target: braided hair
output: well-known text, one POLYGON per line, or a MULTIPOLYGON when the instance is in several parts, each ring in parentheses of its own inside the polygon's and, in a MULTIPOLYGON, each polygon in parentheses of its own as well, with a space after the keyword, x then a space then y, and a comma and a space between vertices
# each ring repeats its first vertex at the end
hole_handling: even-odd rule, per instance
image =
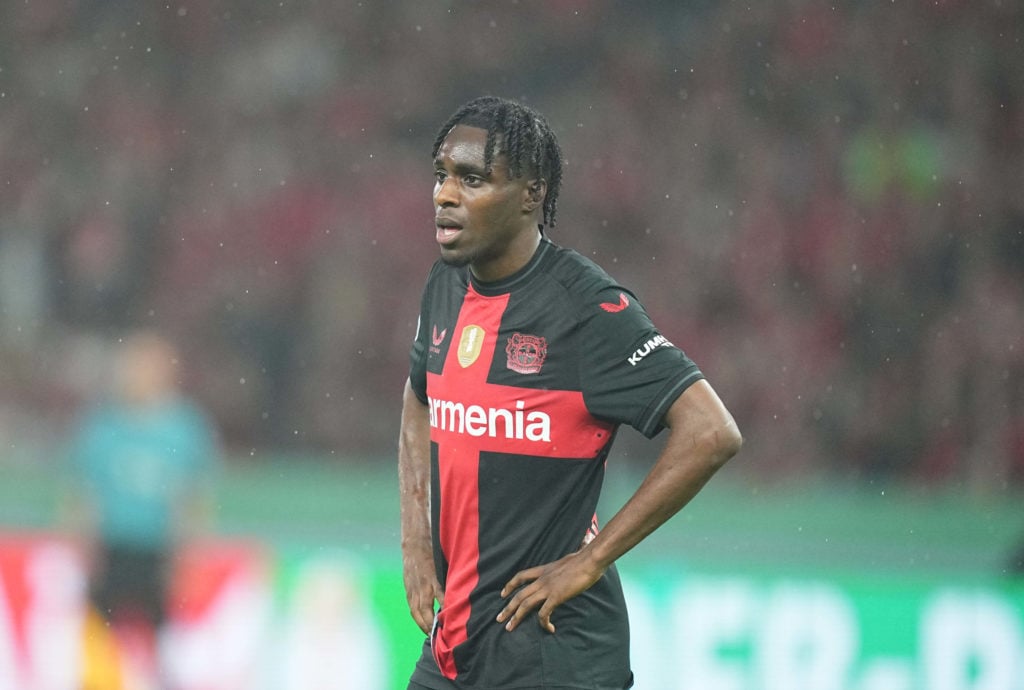
POLYGON ((562 155, 557 139, 543 116, 531 108, 504 98, 485 96, 471 100, 457 110, 439 130, 431 154, 436 157, 445 139, 454 126, 461 124, 487 130, 484 167, 489 173, 495 156, 504 153, 508 160, 510 175, 516 179, 526 174, 544 179, 548 185, 543 205, 543 222, 545 226, 555 226, 557 202, 562 176, 562 155))

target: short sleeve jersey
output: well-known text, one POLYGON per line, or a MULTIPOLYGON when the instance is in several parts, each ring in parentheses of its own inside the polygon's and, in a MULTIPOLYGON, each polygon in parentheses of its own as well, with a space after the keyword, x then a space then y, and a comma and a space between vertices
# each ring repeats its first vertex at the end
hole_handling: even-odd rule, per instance
POLYGON ((596 510, 608 454, 617 426, 625 422, 651 438, 662 428, 663 415, 678 396, 702 376, 695 363, 657 331, 636 297, 589 260, 544 238, 528 265, 498 283, 479 283, 468 269, 435 263, 424 290, 419 323, 411 355, 411 388, 428 407, 431 431, 431 504, 434 559, 446 597, 412 679, 433 688, 625 688, 631 685, 626 608, 614 566, 593 587, 558 607, 551 618, 557 633, 548 633, 532 620, 509 632, 494 619, 505 604, 499 591, 517 571, 556 560, 579 549, 597 530, 596 510))
POLYGON ((171 541, 176 509, 183 497, 211 478, 217 453, 214 430, 204 413, 192 403, 181 399, 172 399, 152 408, 136 410, 112 404, 101 406, 86 416, 75 439, 71 459, 77 480, 93 494, 99 513, 99 527, 104 540, 111 544, 142 549, 161 550, 171 541))

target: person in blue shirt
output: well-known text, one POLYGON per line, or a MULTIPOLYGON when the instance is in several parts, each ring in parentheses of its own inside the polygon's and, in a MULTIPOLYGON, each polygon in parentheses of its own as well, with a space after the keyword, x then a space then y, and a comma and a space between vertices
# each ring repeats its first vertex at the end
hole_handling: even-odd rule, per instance
POLYGON ((73 485, 73 514, 90 573, 90 597, 98 612, 113 624, 143 625, 155 637, 165 623, 167 587, 172 559, 179 546, 206 528, 210 514, 209 489, 218 458, 217 433, 207 414, 194 402, 185 397, 179 389, 180 364, 175 348, 168 340, 152 332, 135 332, 121 341, 114 353, 110 393, 85 409, 70 448, 73 485))

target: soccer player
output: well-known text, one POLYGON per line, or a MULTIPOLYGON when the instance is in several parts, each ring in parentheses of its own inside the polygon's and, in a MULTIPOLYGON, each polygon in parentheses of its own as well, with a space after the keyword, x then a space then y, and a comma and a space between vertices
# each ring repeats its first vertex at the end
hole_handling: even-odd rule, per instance
POLYGON ((436 241, 441 255, 427 278, 403 401, 399 455, 404 583, 412 617, 428 637, 408 686, 412 690, 543 688, 613 690, 632 687, 626 607, 614 562, 682 508, 740 447, 742 440, 734 420, 695 364, 655 328, 635 295, 582 255, 552 243, 544 230, 554 224, 562 171, 560 145, 543 117, 521 103, 485 96, 463 105, 441 128, 433 146, 436 241), (667 426, 667 441, 645 480, 619 512, 599 530, 595 512, 608 454, 618 425, 626 423, 650 438, 667 426))

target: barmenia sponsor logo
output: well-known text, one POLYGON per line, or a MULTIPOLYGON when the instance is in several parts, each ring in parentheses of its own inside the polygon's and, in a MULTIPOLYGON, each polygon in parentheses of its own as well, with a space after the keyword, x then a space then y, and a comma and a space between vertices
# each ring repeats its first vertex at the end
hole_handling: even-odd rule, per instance
POLYGON ((430 426, 446 432, 465 434, 476 437, 487 436, 493 438, 499 438, 547 442, 551 441, 551 420, 548 414, 538 411, 525 411, 525 401, 516 401, 514 409, 497 408, 428 398, 430 426))

